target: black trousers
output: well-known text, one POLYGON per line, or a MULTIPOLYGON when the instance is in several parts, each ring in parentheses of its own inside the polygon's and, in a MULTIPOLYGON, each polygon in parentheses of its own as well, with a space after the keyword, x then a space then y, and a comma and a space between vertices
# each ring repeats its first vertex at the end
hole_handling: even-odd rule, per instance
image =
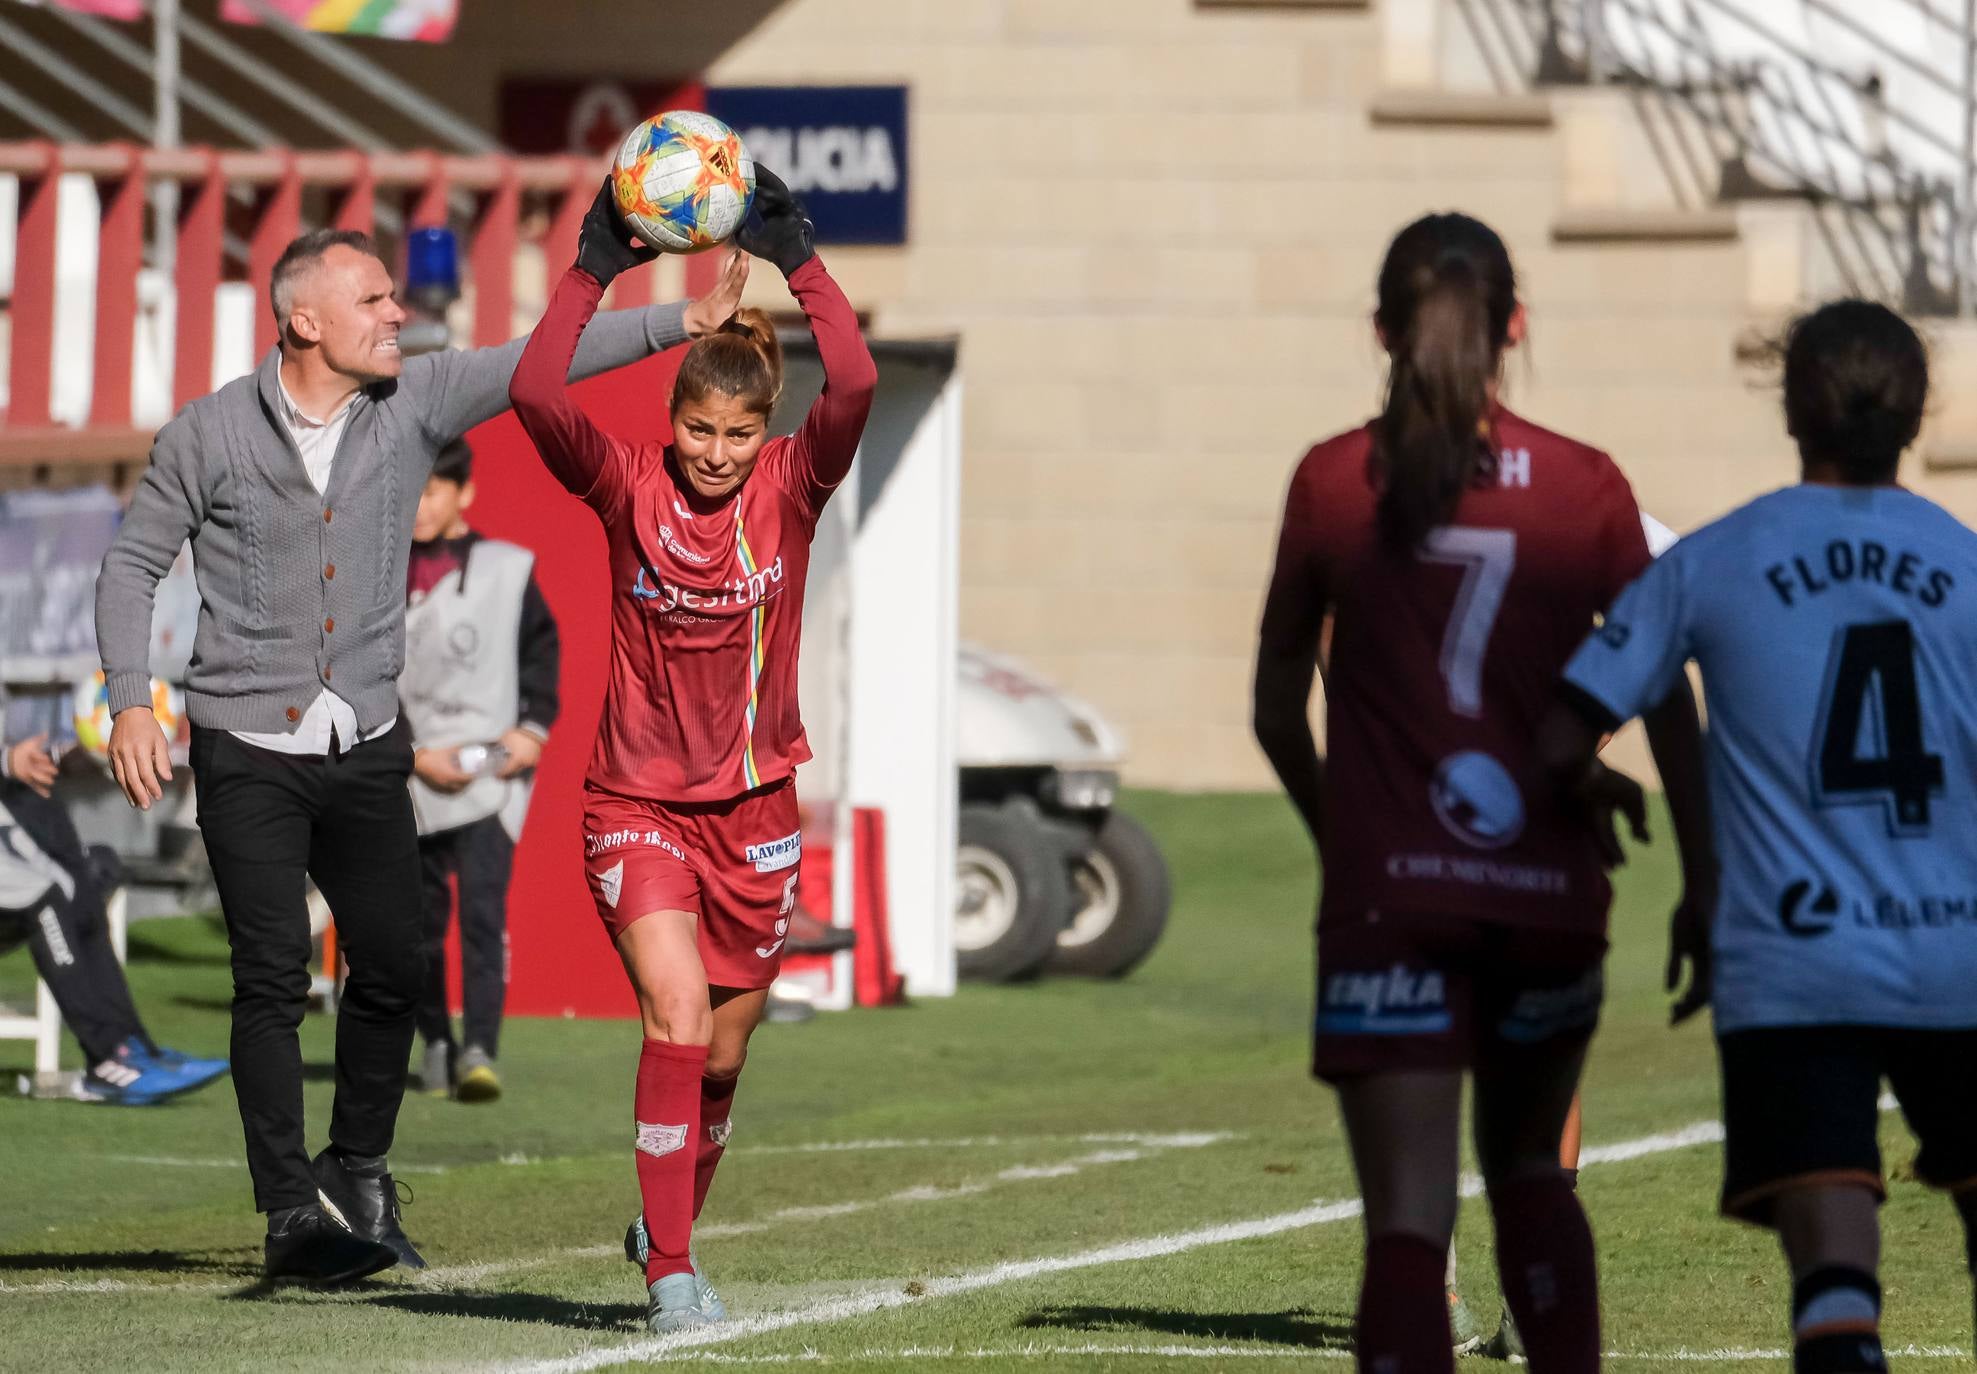
POLYGON ((0 912, 0 948, 14 947, 23 938, 29 943, 37 972, 48 985, 66 1024, 74 1032, 90 1066, 110 1058, 127 1038, 149 1043, 110 939, 106 913, 107 895, 64 806, 16 781, 0 779, 0 798, 30 841, 66 872, 73 884, 73 896, 56 886, 33 909, 0 912))
POLYGON ((507 894, 515 845, 497 816, 490 816, 469 824, 420 838, 419 849, 423 875, 427 985, 419 1010, 418 1031, 427 1043, 454 1041, 447 999, 444 943, 454 905, 448 879, 457 875, 462 978, 464 1043, 496 1056, 508 978, 507 894))
POLYGON ((389 1151, 404 1088, 418 998, 424 983, 416 829, 407 785, 412 756, 409 728, 402 722, 384 737, 326 757, 291 755, 249 746, 226 732, 195 728, 192 746, 200 826, 218 887, 230 941, 233 982, 231 1060, 257 1209, 267 1211, 312 1202, 317 1197, 304 1136, 303 1075, 298 1028, 306 1007, 311 951, 304 877, 313 878, 333 913, 349 975, 339 1004, 330 1142, 342 1152, 377 1156, 389 1151))

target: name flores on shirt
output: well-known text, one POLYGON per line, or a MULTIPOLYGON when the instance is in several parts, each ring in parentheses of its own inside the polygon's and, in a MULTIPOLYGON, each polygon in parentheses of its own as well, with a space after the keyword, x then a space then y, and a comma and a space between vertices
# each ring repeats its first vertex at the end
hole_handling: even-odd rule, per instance
POLYGON ((668 581, 646 566, 639 567, 631 592, 635 600, 648 604, 648 608, 662 614, 680 611, 701 613, 715 617, 746 612, 780 594, 785 574, 783 557, 778 556, 771 565, 753 573, 741 575, 710 588, 685 587, 668 581))
POLYGON ((1836 586, 1857 582, 1885 586, 1930 608, 1942 607, 1954 585, 1954 577, 1946 570, 1927 567, 1919 556, 1907 550, 1894 550, 1874 540, 1841 539, 1828 542, 1820 552, 1808 552, 1765 568, 1764 577, 1783 604, 1788 608, 1799 604, 1797 598, 1814 598, 1836 586))

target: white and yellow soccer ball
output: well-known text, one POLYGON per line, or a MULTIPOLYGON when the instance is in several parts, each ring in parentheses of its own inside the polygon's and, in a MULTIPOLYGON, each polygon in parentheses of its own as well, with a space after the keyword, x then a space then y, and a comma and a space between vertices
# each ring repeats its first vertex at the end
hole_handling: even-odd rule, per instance
POLYGON ((697 111, 670 111, 645 120, 629 132, 620 144, 612 173, 616 206, 630 229, 643 241, 662 252, 688 254, 703 251, 733 236, 750 209, 755 189, 755 165, 738 136, 721 120, 697 111))
MULTIPOLYGON (((78 683, 74 690, 73 723, 78 745, 99 762, 107 763, 113 720, 109 705, 105 675, 99 670, 78 683)), ((182 708, 182 697, 178 689, 154 677, 150 682, 152 711, 168 741, 176 737, 182 708)))

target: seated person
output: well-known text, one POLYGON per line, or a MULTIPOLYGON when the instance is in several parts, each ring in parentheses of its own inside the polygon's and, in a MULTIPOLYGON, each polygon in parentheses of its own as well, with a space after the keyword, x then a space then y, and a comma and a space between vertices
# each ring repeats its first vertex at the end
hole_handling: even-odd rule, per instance
POLYGON ((89 1066, 79 1089, 86 1100, 117 1105, 148 1105, 207 1084, 227 1072, 227 1061, 195 1058, 160 1046, 146 1032, 111 944, 105 907, 107 894, 64 807, 51 796, 58 769, 42 734, 16 742, 0 741, 0 952, 28 942, 39 976, 49 986, 64 1020, 80 1042, 89 1066))

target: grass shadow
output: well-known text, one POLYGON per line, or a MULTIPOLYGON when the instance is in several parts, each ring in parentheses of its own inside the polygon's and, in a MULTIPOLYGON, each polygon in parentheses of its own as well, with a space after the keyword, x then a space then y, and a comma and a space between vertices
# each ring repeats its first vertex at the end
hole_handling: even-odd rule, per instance
POLYGON ((547 1295, 523 1292, 494 1293, 455 1291, 392 1293, 369 1298, 365 1305, 424 1316, 472 1318, 508 1322, 524 1322, 590 1332, 644 1333, 645 1309, 643 1305, 575 1302, 547 1295))
POLYGON ((1093 1331, 1139 1330, 1222 1341, 1251 1341, 1309 1349, 1350 1349, 1354 1330, 1350 1320, 1321 1317, 1305 1308, 1272 1313, 1204 1313, 1144 1307, 1114 1306, 1068 1306, 1037 1309, 1020 1322, 1023 1327, 1093 1331))
POLYGON ((97 1272, 202 1273, 246 1276, 258 1271, 259 1265, 240 1259, 226 1259, 216 1252, 183 1252, 166 1250, 126 1251, 98 1252, 19 1252, 0 1254, 0 1272, 46 1271, 53 1273, 82 1271, 97 1272))

